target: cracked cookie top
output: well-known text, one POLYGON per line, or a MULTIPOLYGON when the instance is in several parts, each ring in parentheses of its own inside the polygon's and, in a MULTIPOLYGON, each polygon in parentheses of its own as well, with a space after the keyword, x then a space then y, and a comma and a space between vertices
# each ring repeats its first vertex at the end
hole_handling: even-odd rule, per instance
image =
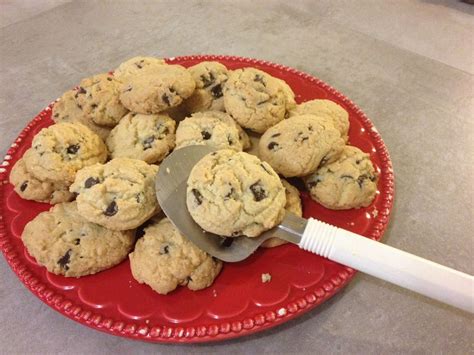
POLYGON ((226 111, 243 127, 250 129, 258 133, 262 133, 269 128, 285 118, 287 107, 287 94, 280 82, 263 71, 253 68, 244 68, 233 71, 230 75, 224 89, 224 103, 226 111))
POLYGON ((228 79, 229 72, 223 64, 213 61, 206 61, 190 67, 188 69, 196 83, 196 89, 191 97, 186 100, 186 106, 190 112, 196 112, 208 110, 224 111, 223 89, 228 79))
POLYGON ((22 234, 22 240, 29 254, 33 256, 39 264, 45 266, 49 272, 70 277, 76 277, 93 274, 112 267, 124 260, 132 248, 135 239, 133 231, 112 231, 86 220, 78 214, 76 202, 57 204, 49 211, 41 213, 26 225, 22 234))
POLYGON ((222 262, 206 253, 182 236, 166 217, 158 222, 154 221, 145 229, 143 237, 137 241, 134 252, 130 254, 130 265, 133 277, 140 283, 144 283, 160 294, 166 294, 174 290, 178 285, 187 287, 192 290, 198 290, 210 286, 219 273, 222 267, 222 262))
POLYGON ((232 123, 233 119, 229 117, 230 121, 223 120, 211 115, 206 115, 204 112, 199 114, 194 114, 180 122, 176 134, 176 145, 177 149, 187 146, 194 145, 208 145, 218 149, 231 149, 237 151, 243 151, 242 143, 239 136, 239 131, 236 124, 232 123))
POLYGON ((289 112, 290 117, 302 115, 307 114, 311 114, 320 117, 328 119, 333 123, 334 127, 340 131, 341 135, 347 143, 348 138, 349 124, 349 115, 347 111, 342 107, 336 103, 330 100, 324 99, 316 99, 310 101, 304 102, 297 106, 289 112))
POLYGON ((95 124, 108 127, 114 127, 128 111, 122 104, 119 99, 121 84, 113 75, 105 73, 92 76, 81 81, 75 95, 78 107, 82 110, 84 114, 92 120, 95 124))
POLYGON ((141 56, 137 56, 132 58, 131 58, 124 62, 119 65, 119 67, 115 70, 113 75, 120 80, 125 80, 132 76, 139 74, 142 70, 142 69, 155 66, 163 65, 167 65, 165 61, 161 58, 141 56))
POLYGON ((158 113, 162 111, 179 105, 194 92, 195 86, 195 82, 190 73, 183 67, 179 65, 160 65, 158 66, 150 66, 142 69, 137 75, 131 76, 123 80, 123 84, 120 95, 120 99, 124 106, 133 112, 147 114, 158 113))
POLYGON ((155 163, 160 162, 168 155, 175 145, 175 129, 176 123, 169 116, 162 114, 155 114, 149 115, 130 113, 129 112, 111 132, 106 142, 111 158, 125 157, 142 160, 148 163, 155 163))
POLYGON ((306 185, 313 199, 327 208, 335 210, 365 207, 371 203, 376 195, 378 176, 368 154, 353 146, 345 146, 340 157, 334 162, 325 164, 319 168, 316 172, 305 179, 306 185))
POLYGON ((53 204, 70 201, 74 198, 73 194, 69 192, 68 186, 60 183, 55 183, 51 181, 44 181, 37 178, 29 172, 23 159, 21 158, 16 162, 11 171, 9 178, 11 183, 14 187, 15 192, 23 199, 32 200, 40 202, 47 202, 53 204))
POLYGON ((84 167, 92 164, 105 162, 107 157, 107 149, 101 138, 90 130, 84 125, 76 123, 58 123, 41 130, 33 139, 32 146, 23 156, 24 160, 29 172, 41 180, 48 180, 68 185, 74 181, 76 172, 84 167))
POLYGON ((230 150, 221 150, 207 155, 194 166, 187 181, 187 207, 194 220, 205 230, 218 235, 231 237, 242 236, 255 237, 281 222, 284 215, 284 208, 286 201, 285 190, 277 174, 267 163, 261 161, 256 157, 243 152, 237 152, 230 150))
POLYGON ((101 139, 105 140, 110 132, 110 127, 100 126, 93 121, 91 116, 86 115, 83 108, 78 101, 78 94, 79 88, 76 89, 70 90, 64 93, 61 97, 54 105, 52 109, 52 115, 51 117, 55 123, 69 122, 70 123, 80 123, 84 125, 99 136, 101 139))
POLYGON ((144 161, 126 158, 116 158, 105 164, 95 164, 79 171, 74 182, 70 187, 70 191, 77 193, 77 201, 79 213, 88 220, 113 230, 124 230, 136 228, 160 210, 155 193, 155 179, 159 166, 146 164, 144 161))
POLYGON ((344 141, 341 137, 340 133, 329 120, 310 115, 302 115, 289 118, 268 129, 262 136, 259 142, 259 156, 268 163, 279 173, 286 177, 305 176, 315 171, 321 162, 330 162, 335 160, 340 154, 344 146, 344 141))

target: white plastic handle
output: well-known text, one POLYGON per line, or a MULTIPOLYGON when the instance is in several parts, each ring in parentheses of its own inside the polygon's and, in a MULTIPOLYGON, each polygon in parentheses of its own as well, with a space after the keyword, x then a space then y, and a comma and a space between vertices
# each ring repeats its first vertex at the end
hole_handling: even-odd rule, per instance
POLYGON ((303 249, 376 277, 464 310, 474 313, 474 277, 469 275, 427 260, 359 235, 339 228, 314 219, 309 219, 299 246, 303 249))

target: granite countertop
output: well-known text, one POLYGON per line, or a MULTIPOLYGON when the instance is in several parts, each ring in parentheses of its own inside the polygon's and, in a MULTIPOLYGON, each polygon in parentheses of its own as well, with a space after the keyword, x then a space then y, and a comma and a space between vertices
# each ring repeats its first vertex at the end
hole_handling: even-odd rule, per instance
MULTIPOLYGON (((23 126, 49 103, 84 77, 116 67, 123 60, 136 55, 174 56, 193 54, 228 54, 258 58, 290 66, 317 76, 350 97, 372 120, 384 139, 392 158, 396 181, 396 197, 389 227, 384 238, 385 243, 470 274, 474 273, 473 248, 474 102, 474 12, 472 6, 455 1, 429 0, 395 2, 351 1, 237 1, 206 2, 197 0, 178 2, 127 1, 105 2, 54 0, 43 2, 21 0, 0 3, 0 51, 1 77, 0 152, 3 156, 23 126)), ((473 353, 473 316, 360 273, 342 292, 315 310, 271 330, 236 340, 213 344, 185 346, 141 343, 97 332, 68 319, 51 309, 30 293, 11 271, 4 259, 0 257, 0 333, 1 353, 185 353, 362 353, 473 353)))

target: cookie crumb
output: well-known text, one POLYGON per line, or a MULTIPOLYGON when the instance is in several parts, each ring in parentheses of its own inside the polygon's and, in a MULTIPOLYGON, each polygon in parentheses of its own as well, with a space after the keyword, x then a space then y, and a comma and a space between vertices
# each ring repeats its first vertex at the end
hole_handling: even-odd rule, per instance
POLYGON ((145 322, 147 325, 151 322, 147 319, 146 318, 145 322))
POLYGON ((214 288, 212 292, 213 296, 213 297, 217 297, 217 292, 214 288))
POLYGON ((169 175, 170 174, 170 170, 168 166, 166 169, 166 171, 169 175))
POLYGON ((272 276, 268 273, 263 273, 261 276, 262 283, 266 283, 271 281, 272 276))

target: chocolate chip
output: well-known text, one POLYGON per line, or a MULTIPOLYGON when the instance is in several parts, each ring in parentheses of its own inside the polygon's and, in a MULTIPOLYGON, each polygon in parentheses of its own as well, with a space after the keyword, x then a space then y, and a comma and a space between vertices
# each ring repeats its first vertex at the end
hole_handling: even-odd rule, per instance
POLYGON ((77 238, 74 240, 74 244, 77 245, 81 244, 80 243, 80 239, 78 238, 77 238))
POLYGON ((82 110, 83 107, 81 106, 83 105, 77 104, 76 104, 78 108, 82 110))
POLYGON ((203 196, 201 194, 197 189, 193 189, 191 190, 196 200, 196 203, 199 205, 203 204, 202 203, 203 196))
POLYGON ((149 219, 151 220, 149 220, 145 222, 136 229, 135 234, 136 239, 138 239, 144 236, 145 232, 145 229, 153 223, 153 220, 149 219))
MULTIPOLYGON (((229 237, 225 237, 227 238, 224 238, 220 244, 223 247, 230 247, 234 241, 234 238, 229 237)), ((242 232, 238 232, 240 236, 240 234, 242 232)), ((234 234, 233 232, 232 234, 234 234)))
POLYGON ((376 180, 376 176, 371 176, 369 177, 370 181, 375 182, 376 180))
POLYGON ((313 127, 314 126, 310 125, 309 124, 308 129, 311 133, 313 131, 313 127))
POLYGON ((135 64, 138 69, 142 69, 144 67, 138 63, 135 63, 135 64))
POLYGON ((137 194, 135 197, 135 198, 138 204, 139 203, 141 202, 141 194, 137 194))
POLYGON ((304 142, 304 141, 309 139, 309 137, 307 136, 303 136, 304 133, 302 132, 298 132, 298 133, 294 140, 296 142, 301 141, 299 142, 304 142))
POLYGON ((55 118, 59 117, 59 113, 57 113, 55 114, 54 115, 55 118))
POLYGON ((360 164, 362 160, 356 160, 356 164, 359 165, 360 164))
POLYGON ((104 210, 104 215, 108 216, 109 217, 115 215, 118 211, 118 207, 115 201, 112 201, 107 207, 105 211, 104 210))
POLYGON ((67 147, 67 153, 70 154, 76 154, 78 151, 80 147, 79 144, 73 144, 75 145, 71 145, 67 147))
POLYGON ((28 181, 24 181, 21 185, 20 187, 20 191, 23 192, 25 191, 28 186, 28 181))
POLYGON ((162 97, 163 102, 167 105, 169 106, 170 104, 170 99, 168 95, 167 94, 163 94, 162 97))
POLYGON ((160 249, 160 250, 159 254, 161 255, 168 254, 169 252, 169 246, 167 245, 163 246, 160 249))
POLYGON ((67 271, 69 268, 68 263, 69 265, 70 259, 71 249, 69 249, 65 254, 65 255, 60 258, 57 262, 60 266, 61 267, 67 271))
POLYGON ((94 109, 98 107, 98 105, 94 103, 92 105, 91 103, 91 108, 94 109))
POLYGON ((363 174, 364 175, 360 175, 357 180, 358 183, 360 188, 362 188, 364 181, 364 180, 368 179, 367 175, 363 174))
POLYGON ((273 138, 277 137, 281 135, 281 133, 276 133, 272 135, 271 138, 273 138))
POLYGON ((229 145, 233 145, 234 143, 230 136, 227 137, 227 138, 229 145))
POLYGON ((111 77, 107 77, 108 82, 109 81, 112 81, 112 78, 111 77))
POLYGON ((262 76, 258 74, 256 74, 254 80, 255 82, 259 82, 264 86, 266 86, 266 82, 265 84, 264 80, 263 76, 262 76))
POLYGON ((250 186, 250 190, 251 190, 254 196, 254 200, 258 202, 266 198, 267 196, 267 194, 265 190, 262 186, 259 179, 259 181, 258 181, 250 186))
POLYGON ((224 197, 226 199, 228 199, 234 194, 235 190, 232 186, 230 189, 230 193, 229 191, 224 197))
POLYGON ((210 90, 213 97, 215 98, 219 98, 223 96, 222 89, 222 88, 221 84, 219 84, 215 86, 210 90))
POLYGON ((317 186, 320 181, 321 183, 321 181, 318 176, 318 178, 316 178, 316 180, 309 181, 307 184, 308 188, 311 189, 317 186))
POLYGON ((203 88, 206 88, 213 84, 215 82, 215 78, 212 72, 209 72, 209 78, 207 78, 204 74, 200 76, 200 77, 203 82, 203 88))
POLYGON ((275 150, 275 148, 279 147, 279 144, 275 142, 270 142, 267 147, 270 150, 275 150))
POLYGON ((155 140, 155 136, 150 136, 144 140, 142 144, 143 146, 143 150, 146 150, 152 148, 152 144, 155 140))
POLYGON ((210 132, 204 130, 202 131, 201 132, 202 138, 205 140, 209 140, 211 137, 212 136, 210 132))
POLYGON ((169 130, 168 127, 160 123, 160 124, 157 125, 157 130, 160 131, 162 130, 161 134, 165 135, 169 134, 169 130), (164 126, 164 130, 163 128, 164 126))
POLYGON ((84 186, 85 188, 89 188, 100 182, 98 178, 90 177, 85 181, 84 186))
POLYGON ((77 94, 85 94, 87 92, 83 87, 79 87, 79 90, 78 88, 77 94))

